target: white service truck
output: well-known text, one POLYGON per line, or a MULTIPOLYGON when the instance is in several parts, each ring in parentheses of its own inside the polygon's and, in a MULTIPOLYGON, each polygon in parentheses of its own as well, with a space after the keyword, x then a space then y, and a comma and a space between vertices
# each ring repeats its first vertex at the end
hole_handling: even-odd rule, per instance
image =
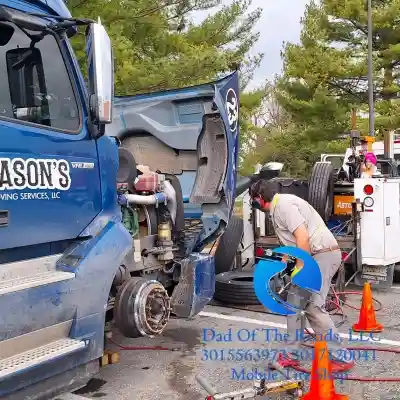
POLYGON ((360 273, 362 279, 385 284, 389 283, 391 286, 393 279, 393 273, 395 264, 400 262, 400 178, 365 178, 355 179, 354 184, 354 194, 356 206, 356 212, 360 216, 356 231, 356 240, 357 250, 359 253, 357 269, 360 273))

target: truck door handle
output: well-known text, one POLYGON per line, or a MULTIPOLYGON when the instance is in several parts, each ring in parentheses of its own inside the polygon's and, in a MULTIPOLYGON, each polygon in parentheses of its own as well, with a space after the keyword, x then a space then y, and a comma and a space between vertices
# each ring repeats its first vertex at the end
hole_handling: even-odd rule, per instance
POLYGON ((0 210, 0 227, 6 227, 8 226, 9 218, 9 211, 7 210, 0 210))

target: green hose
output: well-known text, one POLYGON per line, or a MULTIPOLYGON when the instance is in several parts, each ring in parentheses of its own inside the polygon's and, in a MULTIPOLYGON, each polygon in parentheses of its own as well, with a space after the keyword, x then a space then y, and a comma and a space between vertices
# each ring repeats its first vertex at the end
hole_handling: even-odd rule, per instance
POLYGON ((122 221, 124 225, 134 239, 138 238, 139 230, 139 226, 138 213, 136 209, 133 209, 129 207, 122 207, 122 221))

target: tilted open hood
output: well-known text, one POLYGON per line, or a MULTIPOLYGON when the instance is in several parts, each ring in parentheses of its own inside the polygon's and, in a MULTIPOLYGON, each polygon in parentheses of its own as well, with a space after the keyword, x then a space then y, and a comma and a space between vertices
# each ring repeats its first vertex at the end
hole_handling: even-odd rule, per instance
POLYGON ((124 96, 116 97, 113 123, 107 126, 105 135, 119 137, 123 146, 131 151, 137 163, 147 165, 152 169, 177 176, 182 186, 185 204, 185 213, 187 217, 202 218, 204 230, 200 241, 204 242, 216 232, 222 224, 229 220, 234 204, 239 135, 239 96, 238 73, 235 72, 215 82, 181 89, 133 96, 124 96))

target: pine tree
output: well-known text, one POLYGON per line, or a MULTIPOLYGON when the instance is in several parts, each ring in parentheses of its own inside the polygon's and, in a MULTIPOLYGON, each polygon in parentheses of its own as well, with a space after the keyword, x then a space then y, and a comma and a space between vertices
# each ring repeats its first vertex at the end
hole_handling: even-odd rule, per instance
MULTIPOLYGON (((221 0, 109 0, 105 2, 101 0, 86 1, 78 0, 69 0, 69 6, 74 16, 93 18, 100 17, 112 40, 114 49, 116 94, 133 94, 187 86, 207 82, 231 71, 235 65, 241 65, 243 87, 247 84, 255 67, 259 65, 263 54, 258 54, 252 57, 248 55, 250 49, 258 39, 258 35, 253 29, 261 14, 261 8, 248 13, 250 0, 233 0, 231 4, 222 6, 214 13, 214 8, 220 4, 221 0), (197 24, 193 22, 192 13, 199 10, 208 11, 210 15, 202 22, 197 24)), ((75 38, 74 47, 83 60, 83 34, 75 38)))
MULTIPOLYGON (((368 97, 367 74, 367 12, 365 0, 323 0, 318 3, 313 2, 308 6, 302 22, 301 44, 287 44, 282 52, 285 72, 281 82, 281 102, 292 114, 296 122, 303 125, 311 140, 321 140, 333 138, 347 129, 350 121, 350 109, 357 105, 361 111, 367 111, 368 97)), ((379 132, 400 127, 399 103, 400 41, 400 0, 373 0, 373 34, 374 88, 376 119, 376 127, 379 132)), ((364 130, 367 134, 368 127, 364 117, 364 130)))

